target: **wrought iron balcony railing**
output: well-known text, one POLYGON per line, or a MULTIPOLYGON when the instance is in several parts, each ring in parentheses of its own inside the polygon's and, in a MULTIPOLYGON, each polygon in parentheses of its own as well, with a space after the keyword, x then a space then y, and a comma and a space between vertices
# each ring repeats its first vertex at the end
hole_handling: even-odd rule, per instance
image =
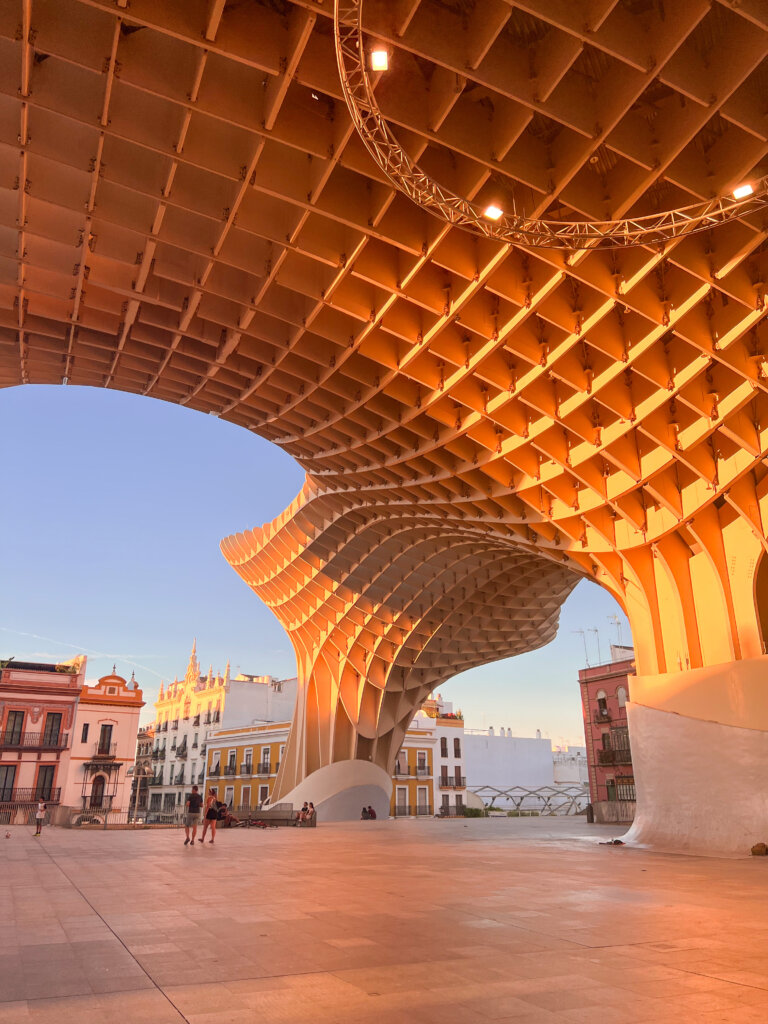
POLYGON ((35 803, 41 800, 47 803, 59 803, 61 792, 61 787, 38 786, 40 787, 4 787, 0 788, 0 803, 35 803))
POLYGON ((24 732, 20 735, 15 732, 7 731, 0 735, 0 748, 11 749, 40 749, 61 750, 66 749, 69 743, 69 733, 24 732))

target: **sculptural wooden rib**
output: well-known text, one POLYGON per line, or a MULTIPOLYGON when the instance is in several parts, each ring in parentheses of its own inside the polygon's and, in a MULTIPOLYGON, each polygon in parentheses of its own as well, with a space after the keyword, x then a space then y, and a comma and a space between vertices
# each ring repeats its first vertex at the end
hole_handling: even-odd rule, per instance
MULTIPOLYGON (((697 750, 704 722, 725 730, 716 742, 744 753, 720 772, 732 781, 759 756, 748 745, 768 729, 768 706, 754 680, 763 669, 765 590, 760 568, 766 535, 766 212, 760 205, 711 231, 620 252, 528 249, 471 235, 423 211, 394 189, 367 155, 341 101, 329 5, 313 1, 19 0, 0 7, 0 384, 65 383, 122 389, 219 415, 278 443, 307 469, 307 484, 296 502, 271 525, 224 540, 225 557, 284 623, 297 652, 303 694, 277 790, 281 795, 324 766, 354 759, 389 768, 409 717, 429 689, 461 669, 545 644, 556 631, 558 609, 578 578, 589 577, 615 594, 631 619, 639 672, 633 713, 646 756, 675 776, 675 720, 697 750)), ((766 176, 766 16, 760 4, 687 0, 673 6, 612 0, 591 4, 588 23, 542 0, 369 2, 369 36, 389 48, 391 70, 375 81, 376 98, 410 157, 459 194, 482 204, 502 192, 533 218, 603 221, 691 205, 766 176)), ((638 828, 649 840, 681 845, 662 778, 645 787, 638 828)), ((701 792, 676 796, 703 815, 701 792)))

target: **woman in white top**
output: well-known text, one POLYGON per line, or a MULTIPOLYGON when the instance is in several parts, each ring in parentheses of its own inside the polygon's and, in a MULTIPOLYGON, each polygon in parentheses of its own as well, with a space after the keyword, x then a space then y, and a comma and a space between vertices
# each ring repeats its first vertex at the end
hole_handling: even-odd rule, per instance
POLYGON ((41 836, 40 835, 46 812, 46 804, 42 799, 38 803, 35 815, 36 821, 36 832, 34 833, 35 837, 41 836))

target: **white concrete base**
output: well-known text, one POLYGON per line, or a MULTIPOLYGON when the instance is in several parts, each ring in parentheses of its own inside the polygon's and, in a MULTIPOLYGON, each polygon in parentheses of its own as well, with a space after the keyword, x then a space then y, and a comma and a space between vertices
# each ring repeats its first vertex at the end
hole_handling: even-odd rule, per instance
POLYGON ((383 769, 368 762, 356 760, 348 760, 331 764, 312 773, 290 792, 281 797, 279 803, 292 803, 295 808, 300 808, 306 800, 314 803, 319 821, 347 821, 360 819, 363 806, 373 806, 378 818, 389 818, 392 787, 392 778, 383 769))
POLYGON ((627 707, 637 799, 635 821, 623 840, 629 844, 662 850, 712 856, 749 856, 751 846, 759 841, 768 841, 768 731, 719 723, 633 703, 627 707))

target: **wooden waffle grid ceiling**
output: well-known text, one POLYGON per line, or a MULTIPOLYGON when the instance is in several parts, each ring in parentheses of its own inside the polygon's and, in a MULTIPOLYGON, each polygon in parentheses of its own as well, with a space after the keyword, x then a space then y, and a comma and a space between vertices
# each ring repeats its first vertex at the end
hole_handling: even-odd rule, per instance
MULTIPOLYGON (((535 251, 474 237, 416 208, 384 180, 351 128, 334 61, 330 0, 1 0, 0 5, 0 384, 65 383, 118 389, 177 403, 233 421, 279 444, 305 467, 309 480, 296 504, 268 528, 234 537, 224 551, 291 629, 331 593, 306 597, 320 571, 354 595, 373 585, 372 557, 405 530, 377 571, 461 577, 469 561, 502 610, 511 575, 546 577, 548 591, 526 605, 532 630, 503 631, 474 661, 532 647, 553 635, 559 605, 580 573, 608 577, 621 591, 621 554, 675 533, 687 544, 686 522, 748 475, 759 487, 768 440, 765 299, 768 219, 759 213, 658 249, 535 251), (497 587, 484 577, 504 568, 497 587)), ((676 207, 725 192, 767 168, 768 10, 764 0, 592 0, 587 5, 548 0, 365 0, 371 36, 390 48, 392 70, 377 81, 381 107, 411 155, 436 177, 468 197, 490 196, 503 184, 534 215, 599 218, 676 207)), ((369 601, 378 609, 394 591, 391 580, 369 601)))

